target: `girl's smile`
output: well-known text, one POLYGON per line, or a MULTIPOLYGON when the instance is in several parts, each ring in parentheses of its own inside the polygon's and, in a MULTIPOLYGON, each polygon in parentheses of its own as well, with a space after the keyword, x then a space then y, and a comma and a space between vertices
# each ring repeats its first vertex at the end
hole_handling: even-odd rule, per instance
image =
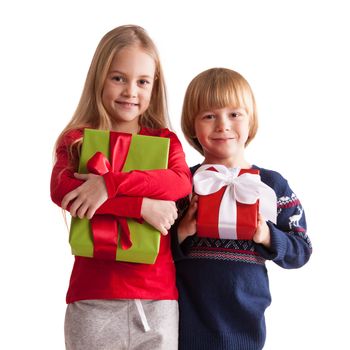
POLYGON ((115 55, 104 83, 102 98, 103 104, 113 122, 113 129, 116 131, 132 132, 137 132, 138 128, 139 117, 146 111, 150 103, 154 80, 155 72, 155 61, 151 56, 138 46, 131 46, 121 50, 115 55))

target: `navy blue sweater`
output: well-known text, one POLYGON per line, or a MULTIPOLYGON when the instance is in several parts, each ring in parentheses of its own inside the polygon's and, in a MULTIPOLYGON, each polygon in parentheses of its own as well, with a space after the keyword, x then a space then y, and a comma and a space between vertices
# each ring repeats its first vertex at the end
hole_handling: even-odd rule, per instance
MULTIPOLYGON (((172 229, 174 259, 176 264, 177 282, 179 293, 180 323, 179 344, 179 350, 226 350, 255 350, 262 349, 265 342, 266 334, 264 313, 271 301, 267 271, 265 264, 265 260, 271 260, 280 266, 288 269, 301 267, 308 261, 312 251, 311 243, 306 233, 306 224, 304 211, 300 202, 289 186, 287 181, 277 172, 252 166, 260 170, 261 180, 275 191, 277 198, 278 217, 276 225, 267 221, 271 234, 271 248, 267 249, 262 246, 251 241, 243 240, 225 240, 205 238, 200 238, 195 235, 187 238, 179 245, 177 239, 177 222, 172 229)), ((186 200, 179 203, 180 212, 186 210, 186 200)), ((200 166, 191 167, 192 174, 200 166)))

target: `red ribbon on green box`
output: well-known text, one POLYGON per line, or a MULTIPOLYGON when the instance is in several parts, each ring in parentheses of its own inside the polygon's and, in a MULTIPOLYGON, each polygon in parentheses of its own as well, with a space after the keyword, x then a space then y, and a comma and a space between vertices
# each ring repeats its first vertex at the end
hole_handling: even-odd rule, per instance
MULTIPOLYGON (((69 241, 74 255, 114 260, 152 264, 155 260, 159 251, 160 233, 146 222, 141 224, 134 220, 107 215, 95 215, 90 221, 86 219, 72 218, 69 241)), ((169 145, 170 141, 168 138, 129 134, 89 129, 85 129, 79 167, 79 172, 84 173, 91 172, 102 175, 109 171, 118 172, 123 171, 140 170, 163 169, 167 168, 169 145)))

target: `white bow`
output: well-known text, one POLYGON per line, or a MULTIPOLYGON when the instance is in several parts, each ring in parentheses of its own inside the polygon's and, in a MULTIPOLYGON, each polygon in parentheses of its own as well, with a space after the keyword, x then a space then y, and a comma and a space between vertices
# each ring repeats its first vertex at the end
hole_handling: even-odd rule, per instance
POLYGON ((239 176, 240 169, 236 168, 229 170, 225 165, 211 164, 207 164, 200 167, 196 172, 193 178, 195 192, 200 195, 207 195, 219 191, 222 187, 227 186, 223 196, 219 212, 219 234, 221 238, 232 238, 232 227, 235 227, 236 221, 236 201, 246 204, 254 204, 259 198, 259 210, 265 220, 269 220, 276 224, 277 214, 277 198, 274 190, 262 182, 258 174, 245 173, 239 176), (208 168, 213 168, 218 171, 207 170, 208 168))
POLYGON ((214 193, 220 190, 222 187, 227 186, 227 189, 231 192, 231 196, 235 198, 238 201, 245 204, 254 204, 260 196, 259 188, 262 183, 259 175, 255 174, 245 173, 240 176, 238 176, 240 169, 236 168, 231 171, 226 167, 222 165, 206 165, 199 168, 195 174, 193 179, 195 192, 200 195, 206 195, 214 193), (211 167, 215 168, 218 171, 204 171, 211 167))

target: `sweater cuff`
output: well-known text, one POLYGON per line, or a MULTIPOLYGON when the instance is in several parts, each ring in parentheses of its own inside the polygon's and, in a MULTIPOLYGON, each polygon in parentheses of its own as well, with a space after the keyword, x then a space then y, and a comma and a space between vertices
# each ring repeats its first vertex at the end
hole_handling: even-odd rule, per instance
POLYGON ((276 228, 272 222, 268 221, 267 220, 267 225, 269 226, 271 238, 271 244, 270 248, 266 248, 261 244, 256 244, 256 249, 257 251, 264 259, 269 260, 275 260, 280 258, 278 257, 284 256, 286 249, 286 245, 287 243, 285 235, 281 234, 281 232, 277 229, 276 228))

